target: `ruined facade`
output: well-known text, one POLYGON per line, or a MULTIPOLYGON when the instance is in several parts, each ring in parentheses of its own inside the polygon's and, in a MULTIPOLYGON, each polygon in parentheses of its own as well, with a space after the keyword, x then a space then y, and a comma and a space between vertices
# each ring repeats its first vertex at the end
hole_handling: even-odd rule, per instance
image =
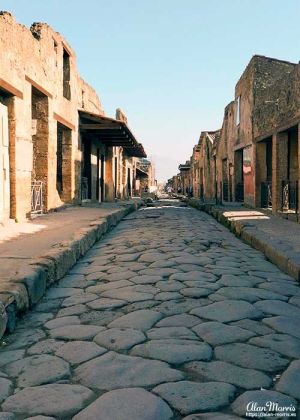
POLYGON ((107 201, 130 196, 132 192, 124 187, 133 181, 128 182, 130 164, 126 164, 136 155, 145 156, 143 148, 136 140, 118 110, 116 120, 105 117, 100 101, 94 89, 82 80, 77 70, 75 53, 64 38, 46 24, 34 23, 30 29, 17 23, 12 15, 6 12, 0 12, 0 48, 3 53, 0 60, 0 155, 0 222, 9 217, 20 220, 30 216, 32 212, 48 211, 67 203, 76 203, 84 199, 107 201), (90 129, 93 124, 99 124, 98 131, 90 129))
POLYGON ((299 146, 300 100, 300 65, 262 56, 257 55, 252 58, 236 85, 234 100, 225 107, 222 129, 214 134, 210 140, 210 133, 202 132, 197 146, 200 148, 200 160, 193 159, 193 183, 199 184, 199 188, 194 188, 194 195, 206 201, 243 203, 250 207, 268 208, 285 217, 298 218, 300 202, 299 180, 300 156, 299 146))

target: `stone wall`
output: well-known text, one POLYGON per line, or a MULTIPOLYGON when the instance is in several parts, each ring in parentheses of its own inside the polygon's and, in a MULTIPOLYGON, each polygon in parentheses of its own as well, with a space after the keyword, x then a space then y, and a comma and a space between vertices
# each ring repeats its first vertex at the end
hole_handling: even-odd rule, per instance
MULTIPOLYGON (((44 181, 44 203, 46 211, 64 203, 66 196, 68 201, 76 200, 79 193, 80 172, 78 166, 81 159, 81 146, 78 131, 78 109, 83 109, 89 112, 99 113, 103 114, 103 110, 96 92, 86 83, 82 80, 77 70, 75 53, 62 36, 46 24, 42 23, 34 23, 30 29, 16 22, 13 16, 6 12, 0 12, 0 50, 5 52, 0 59, 0 92, 9 103, 10 151, 10 193, 11 197, 10 214, 13 218, 22 219, 30 214, 31 198, 31 183, 34 179, 44 181), (67 155, 71 165, 66 170, 69 187, 67 193, 60 196, 57 190, 56 168, 57 138, 57 127, 58 123, 71 130, 67 155), (31 120, 36 120, 35 125, 31 120)), ((66 160, 62 165, 66 166, 66 160)))

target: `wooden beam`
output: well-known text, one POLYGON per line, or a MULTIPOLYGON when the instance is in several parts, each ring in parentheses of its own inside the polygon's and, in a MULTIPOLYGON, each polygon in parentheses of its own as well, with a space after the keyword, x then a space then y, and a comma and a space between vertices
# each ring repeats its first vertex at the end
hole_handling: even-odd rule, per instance
POLYGON ((53 116, 53 118, 60 123, 65 126, 74 131, 75 131, 75 125, 74 125, 68 121, 67 120, 56 113, 54 111, 53 116))
POLYGON ((9 93, 14 96, 19 97, 17 98, 23 99, 23 92, 11 85, 11 84, 0 78, 0 90, 1 88, 5 91, 9 93))
POLYGON ((117 126, 113 127, 112 125, 100 124, 93 124, 82 123, 79 127, 84 130, 108 130, 117 131, 122 129, 122 127, 121 126, 117 126))
POLYGON ((29 76, 25 75, 25 80, 27 81, 34 87, 43 94, 51 99, 53 98, 53 95, 36 82, 32 79, 29 76))

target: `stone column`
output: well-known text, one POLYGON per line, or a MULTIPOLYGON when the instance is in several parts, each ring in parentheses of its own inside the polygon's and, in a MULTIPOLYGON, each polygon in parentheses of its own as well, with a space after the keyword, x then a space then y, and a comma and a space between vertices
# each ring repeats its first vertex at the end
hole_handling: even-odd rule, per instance
POLYGON ((282 205, 282 196, 281 191, 282 185, 282 181, 287 179, 288 155, 288 132, 283 132, 281 133, 275 133, 272 137, 272 195, 272 212, 275 213, 281 209, 282 205))
POLYGON ((105 157, 105 201, 109 202, 114 200, 114 192, 113 161, 113 151, 111 147, 107 147, 105 157))

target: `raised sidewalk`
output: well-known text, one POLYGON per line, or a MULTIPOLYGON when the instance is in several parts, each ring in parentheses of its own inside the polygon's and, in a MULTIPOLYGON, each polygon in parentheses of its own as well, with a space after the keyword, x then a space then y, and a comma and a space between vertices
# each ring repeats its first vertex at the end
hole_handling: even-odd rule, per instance
POLYGON ((5 329, 13 331, 18 314, 23 312, 37 303, 51 284, 63 277, 76 262, 80 258, 107 232, 125 216, 139 207, 143 202, 138 199, 114 203, 105 203, 98 205, 71 206, 59 211, 44 215, 20 225, 13 223, 4 227, 0 227, 0 339, 5 329))
POLYGON ((210 204, 206 204, 197 199, 190 199, 187 203, 191 206, 206 212, 211 215, 221 223, 226 226, 239 237, 252 246, 263 253, 272 263, 276 264, 279 268, 299 281, 300 279, 300 224, 273 215, 266 211, 254 210, 241 206, 228 206, 224 205, 220 206, 210 204))

